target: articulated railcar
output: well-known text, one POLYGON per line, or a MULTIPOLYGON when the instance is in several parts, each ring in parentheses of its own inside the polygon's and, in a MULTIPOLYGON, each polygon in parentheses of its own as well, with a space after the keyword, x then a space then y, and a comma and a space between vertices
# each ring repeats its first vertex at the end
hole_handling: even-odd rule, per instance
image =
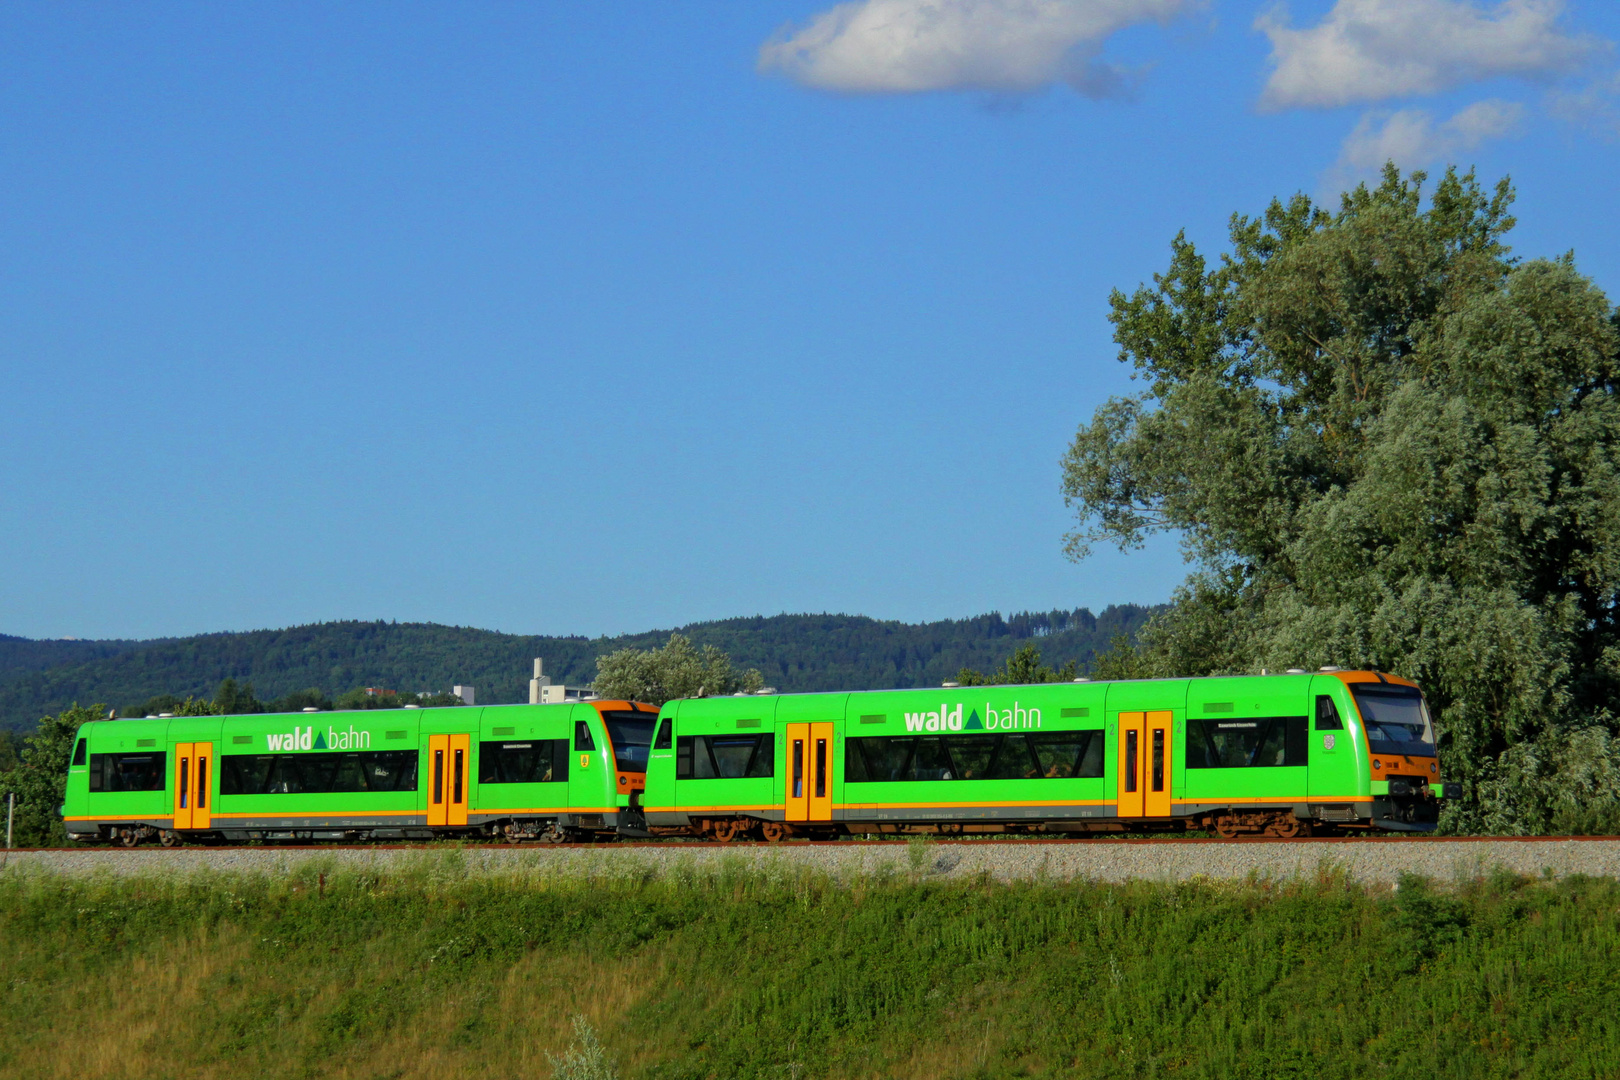
POLYGON ((1442 783, 1427 705, 1415 684, 1372 671, 1327 671, 1269 676, 1055 684, 682 700, 664 705, 648 761, 642 809, 649 832, 694 832, 717 839, 924 831, 954 833, 1021 832, 1072 833, 1199 828, 1230 836, 1249 834, 1288 837, 1341 829, 1423 832, 1435 828, 1441 798, 1461 795, 1459 785, 1442 783))
POLYGON ((478 835, 555 841, 605 835, 783 839, 859 833, 1074 833, 1201 828, 1227 835, 1296 836, 1333 828, 1425 832, 1436 827, 1440 800, 1460 793, 1441 780, 1429 712, 1416 685, 1373 671, 1262 676, 709 698, 672 701, 660 710, 626 701, 95 722, 81 727, 70 767, 63 813, 70 836, 85 841, 393 839, 478 835))
POLYGON ((68 834, 79 841, 115 841, 130 847, 152 838, 170 846, 185 840, 407 839, 450 835, 490 835, 557 840, 614 832, 641 790, 657 709, 624 700, 580 703, 117 720, 84 724, 75 743, 62 810, 68 834))

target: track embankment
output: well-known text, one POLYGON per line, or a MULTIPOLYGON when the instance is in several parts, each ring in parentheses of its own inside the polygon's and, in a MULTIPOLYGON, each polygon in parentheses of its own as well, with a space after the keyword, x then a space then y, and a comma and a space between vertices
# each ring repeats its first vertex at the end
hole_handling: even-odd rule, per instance
POLYGON ((1366 885, 1393 885, 1404 872, 1440 881, 1466 881, 1500 869, 1527 876, 1620 878, 1620 838, 1394 838, 1333 841, 1209 840, 952 841, 791 843, 782 845, 673 843, 560 846, 379 847, 375 846, 12 850, 0 853, 0 874, 179 875, 214 872, 284 874, 314 870, 516 875, 537 877, 645 878, 750 871, 792 875, 807 871, 843 880, 904 875, 943 880, 987 877, 1002 881, 1093 881, 1280 880, 1336 873, 1366 885))

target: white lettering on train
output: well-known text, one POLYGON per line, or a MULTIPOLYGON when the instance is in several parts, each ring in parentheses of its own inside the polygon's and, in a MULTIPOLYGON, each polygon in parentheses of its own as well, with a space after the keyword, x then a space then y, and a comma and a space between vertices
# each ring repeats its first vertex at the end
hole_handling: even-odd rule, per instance
POLYGON ((953 710, 946 704, 942 704, 940 710, 918 713, 905 713, 906 729, 910 731, 927 731, 931 732, 944 730, 959 731, 963 729, 962 705, 958 703, 953 710))
POLYGON ((1037 708, 1024 708, 1015 701, 1010 709, 998 710, 987 703, 985 725, 988 730, 1040 729, 1042 725, 1041 711, 1037 708))

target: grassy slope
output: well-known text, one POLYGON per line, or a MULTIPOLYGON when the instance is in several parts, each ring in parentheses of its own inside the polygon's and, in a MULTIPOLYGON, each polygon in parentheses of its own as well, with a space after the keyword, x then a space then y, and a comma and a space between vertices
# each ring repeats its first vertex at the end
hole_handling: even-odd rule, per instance
POLYGON ((1620 1071, 1620 1030, 1611 999, 1620 968, 1620 888, 1611 882, 1478 881, 1455 893, 1364 893, 1330 877, 1290 887, 926 884, 902 878, 837 886, 812 877, 773 880, 743 873, 633 883, 458 877, 453 858, 398 877, 258 877, 134 882, 0 878, 0 1071, 8 1077, 541 1077, 568 1039, 570 1013, 588 1015, 629 1077, 1136 1077, 1597 1077, 1620 1071))
MULTIPOLYGON (((667 641, 668 630, 598 639, 512 635, 471 628, 377 622, 338 622, 275 630, 214 634, 152 642, 28 642, 21 639, 0 639, 0 728, 31 729, 41 715, 53 714, 74 703, 136 704, 162 693, 211 697, 224 677, 251 682, 261 701, 313 686, 334 695, 365 684, 406 691, 445 690, 457 683, 475 685, 482 705, 526 700, 532 657, 543 656, 555 682, 587 683, 596 676, 595 657, 621 647, 647 648, 667 641)), ((768 682, 784 691, 879 688, 936 684, 964 667, 994 668, 1048 616, 983 617, 908 625, 845 615, 783 615, 699 623, 680 629, 696 642, 724 648, 741 667, 759 667, 768 682)), ((1049 663, 1084 662, 1116 633, 1135 633, 1149 609, 1125 606, 1073 619, 1071 627, 1038 638, 1049 663)))

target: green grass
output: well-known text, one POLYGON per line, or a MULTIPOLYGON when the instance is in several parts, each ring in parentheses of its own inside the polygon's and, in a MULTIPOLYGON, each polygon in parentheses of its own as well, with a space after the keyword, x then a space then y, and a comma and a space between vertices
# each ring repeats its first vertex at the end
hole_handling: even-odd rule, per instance
POLYGON ((1410 879, 1396 892, 1359 890, 1331 873, 1283 885, 940 884, 907 875, 843 882, 742 868, 647 879, 467 875, 458 856, 427 854, 412 869, 380 876, 307 868, 293 874, 126 880, 8 874, 0 883, 0 1074, 9 1077, 545 1077, 573 1037, 572 1017, 587 1016, 625 1077, 1312 1077, 1608 1077, 1620 1072, 1620 1024, 1613 1004, 1620 975, 1620 887, 1609 881, 1528 882, 1504 874, 1441 889, 1410 879))

